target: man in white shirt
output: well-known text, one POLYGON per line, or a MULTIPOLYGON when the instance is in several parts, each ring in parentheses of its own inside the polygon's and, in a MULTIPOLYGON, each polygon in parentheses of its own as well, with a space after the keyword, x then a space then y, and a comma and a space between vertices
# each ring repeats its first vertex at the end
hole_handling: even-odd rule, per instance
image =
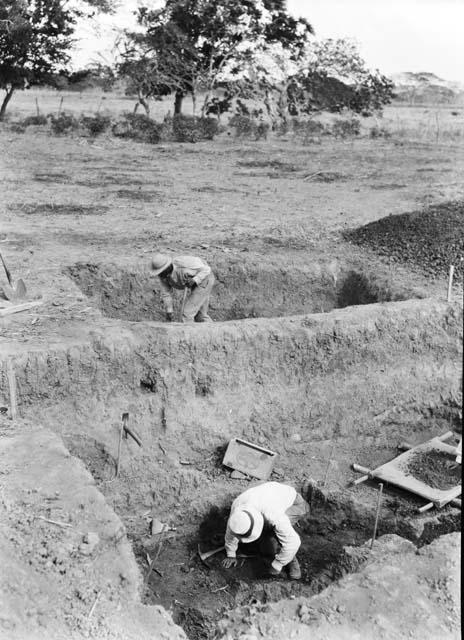
POLYGON ((290 579, 301 579, 301 570, 296 555, 301 543, 300 537, 292 526, 303 516, 309 513, 309 506, 303 498, 293 487, 277 482, 267 482, 250 488, 237 497, 232 504, 225 537, 225 547, 227 556, 222 563, 227 568, 236 565, 236 553, 239 543, 249 543, 270 536, 275 540, 274 550, 275 555, 268 572, 270 576, 279 576, 285 566, 290 579))
POLYGON ((200 258, 192 256, 181 256, 173 258, 160 253, 153 255, 151 264, 154 275, 158 276, 162 291, 161 295, 166 311, 166 317, 169 322, 173 320, 173 302, 172 293, 173 289, 189 290, 189 294, 184 299, 182 314, 182 322, 187 323, 212 321, 208 313, 210 295, 215 279, 210 266, 200 258))

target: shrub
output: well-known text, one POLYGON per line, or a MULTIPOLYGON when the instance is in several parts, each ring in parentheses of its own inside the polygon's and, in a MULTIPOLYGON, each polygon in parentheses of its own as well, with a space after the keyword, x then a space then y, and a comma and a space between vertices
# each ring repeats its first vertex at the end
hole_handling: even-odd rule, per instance
POLYGON ((244 115, 240 115, 236 114, 229 121, 229 126, 234 127, 235 129, 235 137, 239 138, 246 137, 252 137, 256 140, 262 139, 267 139, 270 127, 269 124, 261 121, 257 122, 251 117, 244 115))
POLYGON ((86 116, 82 115, 80 118, 80 123, 81 127, 85 130, 92 136, 96 136, 108 130, 111 124, 111 117, 96 113, 94 116, 86 116))
POLYGON ((157 123, 147 116, 143 114, 125 113, 120 121, 116 122, 112 128, 113 135, 117 137, 131 139, 142 142, 156 144, 161 141, 163 132, 165 128, 162 124, 157 123))
POLYGON ((51 128, 52 132, 56 135, 60 135, 69 133, 78 129, 79 127, 79 121, 74 115, 64 112, 62 112, 57 115, 53 114, 50 114, 51 124, 51 128))
POLYGON ((391 137, 391 132, 387 129, 384 127, 379 127, 378 125, 374 125, 369 131, 369 137, 373 139, 382 138, 387 138, 391 137))
POLYGON ((175 141, 182 142, 190 142, 194 143, 200 140, 212 140, 218 132, 218 120, 214 118, 179 115, 175 115, 172 121, 172 130, 175 141))
POLYGON ((22 126, 27 127, 33 125, 47 125, 48 121, 46 116, 42 114, 38 114, 38 115, 29 116, 25 118, 22 122, 22 126))
POLYGON ((331 130, 332 135, 336 137, 345 138, 360 135, 360 121, 356 118, 348 118, 346 119, 340 119, 333 123, 331 130))

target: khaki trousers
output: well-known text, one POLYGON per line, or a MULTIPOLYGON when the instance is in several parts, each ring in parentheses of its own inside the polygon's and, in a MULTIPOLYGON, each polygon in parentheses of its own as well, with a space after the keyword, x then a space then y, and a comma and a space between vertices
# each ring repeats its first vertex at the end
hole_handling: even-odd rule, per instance
POLYGON ((206 278, 189 293, 185 301, 182 316, 182 323, 205 322, 212 322, 212 320, 208 314, 210 295, 215 281, 214 275, 212 273, 206 278))

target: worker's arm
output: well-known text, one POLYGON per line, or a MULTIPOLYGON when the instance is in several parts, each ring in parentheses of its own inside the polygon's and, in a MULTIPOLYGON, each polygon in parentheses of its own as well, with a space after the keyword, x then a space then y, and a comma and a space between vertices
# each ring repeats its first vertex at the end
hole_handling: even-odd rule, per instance
POLYGON ((207 264, 202 262, 202 263, 194 277, 191 279, 198 285, 210 275, 212 270, 211 269, 207 264))
POLYGON ((171 314, 173 313, 173 307, 172 288, 166 281, 159 277, 159 281, 161 289, 161 296, 165 309, 166 313, 171 314))
POLYGON ((301 539, 294 529, 288 517, 284 514, 272 522, 275 532, 275 534, 281 546, 281 550, 275 557, 271 565, 274 570, 279 571, 291 561, 295 556, 301 544, 301 539))
POLYGON ((225 547, 226 553, 228 558, 235 558, 239 542, 239 539, 233 535, 228 526, 227 527, 225 537, 225 547))

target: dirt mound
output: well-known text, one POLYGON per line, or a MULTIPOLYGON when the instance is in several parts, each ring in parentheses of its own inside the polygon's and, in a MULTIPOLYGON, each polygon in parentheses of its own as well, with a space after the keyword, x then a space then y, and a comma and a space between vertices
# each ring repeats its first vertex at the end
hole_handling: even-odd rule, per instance
POLYGON ((359 228, 347 231, 344 235, 347 240, 355 244, 368 246, 381 255, 392 257, 395 261, 407 263, 419 267, 432 275, 441 276, 446 275, 451 264, 455 265, 457 277, 462 279, 463 267, 461 260, 464 255, 464 201, 455 201, 432 206, 422 210, 396 215, 390 215, 359 228))

